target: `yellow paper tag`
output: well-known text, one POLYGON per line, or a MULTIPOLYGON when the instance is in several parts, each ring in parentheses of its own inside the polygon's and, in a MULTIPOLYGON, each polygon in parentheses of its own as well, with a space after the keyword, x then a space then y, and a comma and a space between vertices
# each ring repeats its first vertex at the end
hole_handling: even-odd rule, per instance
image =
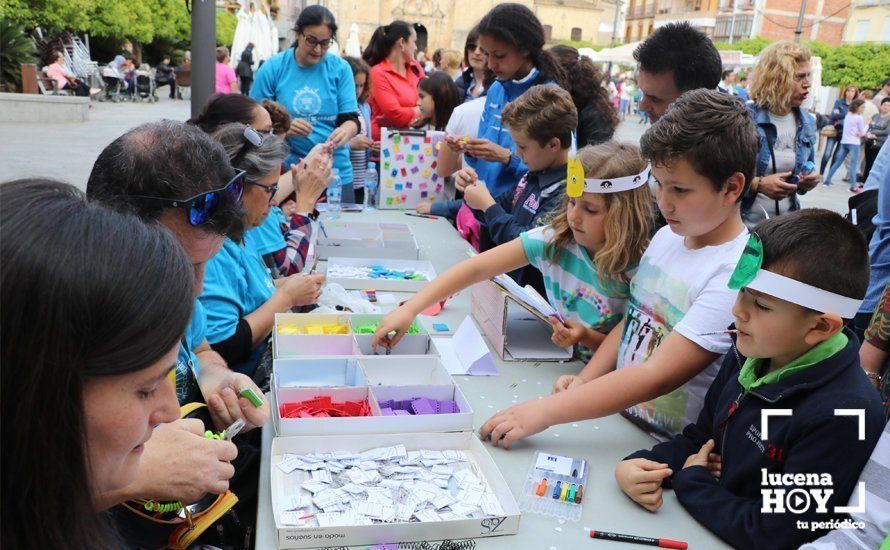
POLYGON ((585 182, 584 181, 584 171, 583 166, 577 158, 571 158, 568 163, 567 168, 567 188, 566 192, 569 197, 575 198, 579 197, 583 194, 585 182))

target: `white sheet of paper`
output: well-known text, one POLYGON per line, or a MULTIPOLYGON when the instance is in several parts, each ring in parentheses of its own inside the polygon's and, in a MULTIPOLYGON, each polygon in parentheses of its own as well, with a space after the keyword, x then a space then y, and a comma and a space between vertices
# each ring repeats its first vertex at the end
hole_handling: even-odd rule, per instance
POLYGON ((450 374, 457 374, 491 376, 499 374, 493 357, 486 343, 474 321, 467 315, 451 338, 434 338, 442 362, 450 374))

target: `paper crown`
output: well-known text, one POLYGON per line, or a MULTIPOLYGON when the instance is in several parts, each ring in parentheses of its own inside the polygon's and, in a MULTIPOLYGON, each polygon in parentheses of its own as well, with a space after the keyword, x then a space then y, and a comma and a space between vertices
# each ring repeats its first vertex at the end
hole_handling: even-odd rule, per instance
POLYGON ((752 233, 734 271, 729 279, 728 288, 738 290, 746 287, 823 313, 835 313, 844 318, 854 318, 863 301, 827 291, 770 271, 762 269, 763 253, 763 245, 757 233, 752 233))
POLYGON ((585 178, 583 166, 577 156, 577 145, 575 133, 573 131, 567 170, 567 196, 574 198, 580 197, 584 192, 593 193, 615 193, 632 190, 647 184, 649 180, 651 167, 647 165, 641 173, 628 176, 607 179, 585 178))

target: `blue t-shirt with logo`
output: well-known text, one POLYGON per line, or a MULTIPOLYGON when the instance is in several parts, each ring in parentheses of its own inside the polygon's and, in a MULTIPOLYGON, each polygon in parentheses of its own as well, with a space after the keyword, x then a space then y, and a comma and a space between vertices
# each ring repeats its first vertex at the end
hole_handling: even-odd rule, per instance
POLYGON ((281 226, 286 223, 286 219, 281 209, 276 206, 271 206, 269 214, 262 224, 247 231, 246 236, 250 238, 257 251, 261 256, 276 252, 286 247, 287 245, 281 226))
MULTIPOLYGON (((227 238, 221 250, 207 264, 205 274, 203 291, 199 298, 206 313, 206 338, 212 344, 226 340, 235 333, 240 319, 253 312, 265 303, 273 294, 275 290, 274 283, 251 239, 246 237, 241 245, 227 238)), ((233 371, 251 374, 255 368, 257 357, 262 353, 264 346, 259 346, 247 361, 238 365, 229 365, 233 371)))
POLYGON ((199 396, 197 382, 200 366, 196 356, 193 350, 197 349, 205 339, 206 325, 206 319, 204 309, 200 301, 196 298, 192 316, 183 339, 180 343, 175 371, 176 389, 178 402, 182 405, 195 401, 199 396))
MULTIPOLYGON (((358 113, 353 74, 348 63, 338 56, 328 53, 321 61, 309 67, 300 67, 294 56, 294 48, 289 48, 268 59, 257 72, 249 95, 258 101, 269 99, 276 101, 288 109, 293 117, 304 119, 313 125, 312 133, 307 137, 296 136, 287 138, 291 151, 286 164, 295 163, 307 155, 314 145, 325 142, 337 126, 337 119, 340 114, 358 113)), ((349 149, 347 144, 336 149, 334 155, 334 168, 338 169, 344 185, 353 183, 352 167, 349 158, 349 149)))

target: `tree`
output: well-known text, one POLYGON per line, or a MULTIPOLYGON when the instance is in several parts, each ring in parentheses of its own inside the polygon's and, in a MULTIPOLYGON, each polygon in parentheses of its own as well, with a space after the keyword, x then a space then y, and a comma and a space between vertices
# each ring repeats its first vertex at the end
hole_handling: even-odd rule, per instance
POLYGON ((21 86, 21 65, 25 63, 35 63, 37 59, 35 44, 31 38, 27 36, 22 28, 5 19, 0 19, 0 85, 7 91, 14 92, 21 86))
POLYGON ((881 84, 890 74, 890 44, 859 43, 861 44, 845 44, 834 50, 823 62, 823 85, 841 87, 852 84, 864 88, 879 88, 881 84))
POLYGON ((225 11, 216 11, 216 38, 217 44, 231 48, 233 42, 238 20, 236 14, 225 11))

